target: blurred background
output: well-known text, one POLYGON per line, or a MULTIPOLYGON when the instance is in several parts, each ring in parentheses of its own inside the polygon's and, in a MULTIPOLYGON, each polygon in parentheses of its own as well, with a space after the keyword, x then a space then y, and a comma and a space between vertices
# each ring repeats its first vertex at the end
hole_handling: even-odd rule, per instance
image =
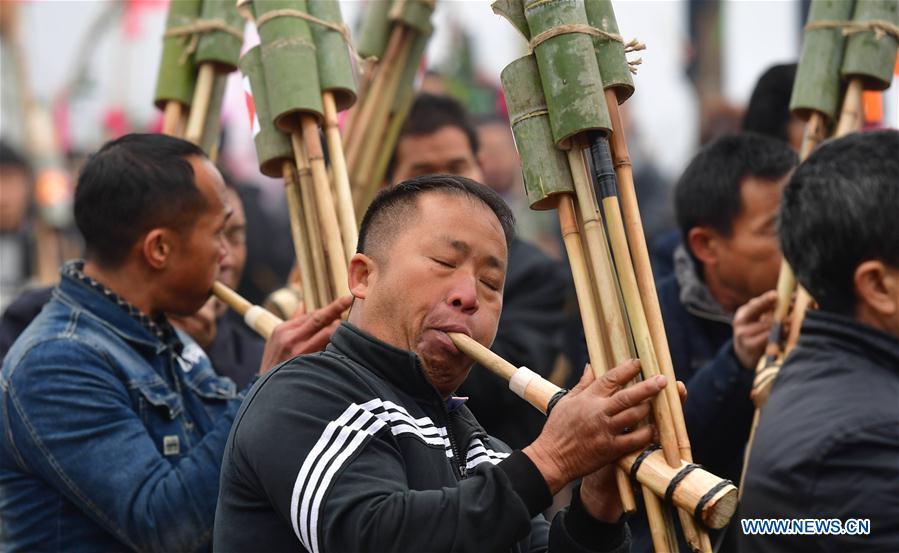
MULTIPOLYGON (((152 104, 168 0, 65 1, 39 0, 21 1, 1 0, 2 20, 0 133, 5 144, 55 161, 30 159, 33 166, 56 168, 38 175, 32 192, 45 220, 58 229, 70 225, 66 208, 81 159, 105 141, 128 132, 155 132, 161 128, 161 114, 152 104)), ((760 75, 772 65, 797 61, 809 0, 620 0, 613 2, 623 38, 637 38, 648 47, 637 54, 643 60, 635 77, 636 93, 624 106, 632 157, 637 170, 651 173, 654 184, 649 191, 667 206, 667 191, 698 147, 714 137, 739 128, 745 106, 760 75)), ((506 114, 498 79, 503 66, 527 52, 525 42, 505 20, 492 13, 488 0, 439 0, 434 19, 435 30, 417 81, 422 89, 445 92, 462 100, 475 115, 506 114)), ((232 178, 253 191, 258 212, 247 216, 286 227, 282 182, 264 178, 258 171, 240 75, 231 74, 222 112, 224 133, 220 161, 232 178)), ((895 81, 892 88, 866 100, 866 112, 878 119, 875 124, 899 127, 899 95, 895 81)), ((364 12, 366 0, 341 0, 345 20, 356 29, 364 12)), ((281 283, 291 264, 288 232, 284 231, 287 258, 267 276, 255 275, 263 282, 281 283)), ((57 255, 78 251, 77 236, 63 242, 57 255)), ((259 41, 249 27, 244 50, 259 41)), ((0 283, 0 295, 8 299, 13 288, 0 283)), ((11 258, 4 254, 0 261, 11 272, 11 258)), ((245 290, 251 300, 263 293, 245 290)))

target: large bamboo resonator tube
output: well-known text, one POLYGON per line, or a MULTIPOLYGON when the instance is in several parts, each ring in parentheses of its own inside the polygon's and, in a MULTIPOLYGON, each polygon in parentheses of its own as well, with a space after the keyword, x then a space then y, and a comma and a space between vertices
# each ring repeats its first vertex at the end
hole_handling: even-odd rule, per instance
MULTIPOLYGON (((669 501, 679 508, 689 511, 708 528, 719 529, 727 525, 736 510, 737 502, 737 489, 730 481, 722 479, 697 466, 684 462, 678 467, 669 466, 661 450, 655 449, 626 456, 619 461, 619 466, 656 495, 669 501)), ((460 333, 447 333, 455 345, 469 357, 509 382, 510 389, 542 412, 547 413, 564 393, 562 389, 526 368, 517 368, 468 336, 460 333)))

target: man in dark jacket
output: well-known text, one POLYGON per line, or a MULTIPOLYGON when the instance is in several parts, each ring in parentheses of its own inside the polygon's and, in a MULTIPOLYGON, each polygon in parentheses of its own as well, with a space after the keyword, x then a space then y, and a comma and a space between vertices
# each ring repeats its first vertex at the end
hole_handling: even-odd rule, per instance
POLYGON ((899 131, 889 130, 849 136, 821 146, 797 170, 784 194, 780 231, 782 248, 799 281, 819 303, 820 310, 807 313, 798 343, 782 367, 761 416, 749 461, 740 509, 742 528, 740 552, 899 551, 899 226, 895 223, 899 196, 899 131), (749 518, 790 519, 762 534, 749 518), (810 524, 792 519, 827 519, 810 524))
POLYGON ((587 370, 580 384, 553 409, 539 438, 522 450, 514 451, 483 431, 461 399, 452 395, 469 373, 472 362, 454 346, 447 332, 465 333, 486 346, 495 339, 501 308, 512 222, 510 210, 495 193, 467 178, 439 175, 413 179, 382 192, 371 205, 361 225, 358 250, 349 264, 349 287, 355 298, 348 323, 338 329, 325 353, 300 357, 279 367, 257 385, 242 407, 226 447, 213 544, 217 551, 547 551, 626 551, 629 544, 611 462, 626 452, 646 445, 652 435, 648 426, 625 432, 650 411, 646 399, 655 396, 666 383, 661 376, 621 390, 619 386, 639 371, 637 362, 624 363, 595 382, 587 370), (549 524, 539 513, 549 505, 553 493, 580 476, 584 478, 569 507, 549 524))
MULTIPOLYGON (((566 319, 564 308, 568 278, 561 264, 551 259, 532 244, 516 237, 511 243, 504 295, 504 306, 493 351, 517 366, 526 366, 545 377, 551 373, 561 350, 561 335, 566 319)), ((480 161, 478 133, 461 104, 448 97, 422 93, 415 100, 402 130, 389 169, 388 179, 391 184, 422 175, 443 173, 466 177, 483 184, 485 180, 480 161)), ((542 415, 521 399, 506 392, 507 385, 489 371, 475 370, 458 393, 470 396, 468 405, 488 431, 515 448, 524 447, 536 438, 543 423, 542 415)))
POLYGON ((775 299, 773 292, 781 259, 776 236, 776 216, 783 186, 796 163, 796 155, 780 140, 749 133, 724 136, 705 147, 691 162, 675 187, 676 215, 686 247, 677 248, 674 255, 675 273, 658 283, 658 291, 675 373, 689 387, 685 415, 695 459, 715 474, 737 481, 741 472, 743 447, 748 437, 753 411, 750 395, 755 366, 764 349, 775 299))

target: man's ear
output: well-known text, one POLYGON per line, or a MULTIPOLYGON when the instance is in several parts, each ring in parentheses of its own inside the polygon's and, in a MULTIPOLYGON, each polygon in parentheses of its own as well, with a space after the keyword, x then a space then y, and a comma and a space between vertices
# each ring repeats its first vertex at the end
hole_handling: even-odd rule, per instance
POLYGON ((141 252, 145 261, 154 269, 159 270, 164 269, 169 262, 171 256, 172 246, 171 247, 172 240, 171 231, 161 228, 156 228, 149 231, 143 238, 141 242, 141 252))
POLYGON ((717 247, 718 233, 708 227, 701 226, 692 228, 688 233, 686 245, 697 259, 704 265, 712 265, 716 264, 718 260, 717 247))
POLYGON ((365 300, 372 279, 377 269, 377 264, 373 259, 362 253, 355 253, 349 262, 348 272, 349 288, 351 293, 355 298, 365 300))
POLYGON ((861 263, 856 269, 853 276, 854 289, 859 302, 882 317, 893 317, 899 310, 899 270, 889 268, 881 260, 869 260, 861 263))

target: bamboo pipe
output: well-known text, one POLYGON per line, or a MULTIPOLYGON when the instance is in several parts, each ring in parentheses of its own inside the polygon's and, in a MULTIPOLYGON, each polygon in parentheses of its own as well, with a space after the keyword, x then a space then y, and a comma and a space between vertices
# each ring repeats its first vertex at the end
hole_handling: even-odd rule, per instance
POLYGON ((374 112, 375 105, 382 100, 382 93, 381 89, 384 85, 385 78, 384 73, 388 72, 389 68, 395 64, 395 60, 403 41, 405 26, 397 25, 392 32, 385 52, 384 61, 379 64, 377 72, 357 111, 354 115, 352 123, 352 133, 347 135, 346 150, 347 166, 355 168, 359 151, 363 144, 370 120, 374 112))
MULTIPOLYGON (((647 516, 647 519, 655 522, 649 523, 650 535, 653 547, 653 553, 668 553, 677 552, 677 544, 672 545, 672 534, 676 540, 676 534, 670 526, 670 519, 667 515, 662 502, 660 498, 647 487, 641 486, 641 491, 647 516)), ((624 472, 619 466, 618 473, 624 472)))
POLYGON ((162 133, 171 136, 177 136, 179 133, 179 128, 184 110, 184 105, 177 101, 171 100, 166 102, 163 115, 162 133))
POLYGON ((582 242, 576 221, 574 201, 571 195, 565 194, 560 196, 557 208, 562 236, 571 267, 588 353, 592 370, 598 378, 609 370, 606 351, 601 338, 598 314, 598 309, 591 285, 588 266, 584 257, 582 242))
POLYGON ((309 311, 313 311, 318 308, 318 294, 314 273, 311 249, 314 244, 305 233, 307 227, 305 220, 300 197, 300 186, 294 163, 286 159, 282 166, 282 174, 284 181, 293 243, 303 291, 304 304, 309 311))
POLYGON ((302 129, 300 133, 304 149, 312 171, 312 180, 315 192, 315 199, 322 231, 322 237, 326 246, 326 258, 331 278, 333 296, 331 299, 349 294, 347 265, 347 256, 344 250, 340 229, 337 219, 337 212, 330 186, 317 122, 314 117, 304 115, 301 120, 302 129))
POLYGON ((202 63, 199 69, 190 112, 187 122, 187 127, 185 131, 185 139, 195 144, 199 144, 202 138, 203 131, 208 113, 215 82, 215 65, 212 63, 202 63))
MULTIPOLYGON (((674 505, 693 514, 699 506, 700 518, 709 528, 724 528, 736 510, 736 487, 701 468, 696 468, 685 476, 671 494, 674 505), (700 504, 702 497, 717 488, 711 498, 700 504)), ((545 414, 550 401, 562 389, 530 371, 525 372, 515 367, 467 335, 456 333, 447 334, 459 349, 476 362, 491 370, 498 366, 504 367, 495 373, 502 378, 509 374, 516 380, 513 391, 545 414), (527 390, 533 391, 525 397, 527 390)), ((647 487, 658 497, 664 497, 669 484, 687 464, 683 463, 678 467, 669 467, 661 451, 654 451, 646 456, 638 466, 636 473, 637 481, 647 487)), ((630 472, 638 459, 639 453, 627 455, 618 461, 618 465, 630 472)))
POLYGON ((291 133, 291 140, 297 166, 300 186, 300 195, 311 255, 317 302, 318 307, 322 307, 331 301, 332 292, 330 290, 325 253, 322 246, 321 229, 315 196, 315 191, 312 181, 310 164, 302 144, 302 137, 297 133, 291 133))
POLYGON ((334 188, 336 197, 337 211, 347 264, 356 250, 358 238, 358 229, 350 185, 349 177, 338 122, 338 114, 333 92, 324 92, 322 95, 323 111, 324 118, 323 123, 331 161, 334 188))
MULTIPOLYGON (((673 382, 676 378, 656 288, 635 190, 632 167, 624 129, 615 92, 611 88, 605 91, 613 130, 609 137, 609 145, 620 198, 620 208, 624 223, 624 230, 632 252, 633 266, 644 311, 660 372, 673 382)), ((688 462, 692 462, 692 453, 681 404, 676 390, 666 390, 680 451, 681 458, 688 462)))
POLYGON ((789 354, 796 345, 798 341, 803 320, 807 311, 811 306, 814 301, 806 289, 802 286, 798 286, 795 300, 792 311, 789 331, 787 337, 784 349, 784 357, 789 354))
POLYGON ((799 156, 800 162, 805 160, 811 153, 826 137, 827 133, 826 118, 822 113, 816 111, 811 113, 806 125, 799 156))
MULTIPOLYGON (((387 74, 382 80, 386 81, 382 95, 377 97, 378 103, 371 120, 365 130, 367 140, 363 143, 353 170, 355 176, 354 181, 363 192, 362 196, 367 198, 372 197, 380 184, 373 174, 379 151, 383 148, 383 139, 387 130, 392 108, 403 74, 403 69, 411 51, 411 41, 404 40, 395 62, 387 68, 387 74)), ((403 36, 412 36, 411 33, 403 36)))
MULTIPOLYGON (((609 346, 608 351, 611 355, 611 365, 615 365, 634 357, 629 336, 626 329, 627 320, 622 309, 617 282, 611 264, 611 257, 602 225, 598 218, 598 212, 594 195, 588 194, 585 201, 576 201, 580 215, 579 220, 593 275, 591 279, 596 302, 603 319, 604 335, 608 338, 609 346)), ((619 469, 616 474, 622 502, 627 512, 636 512, 636 500, 626 474, 619 469)), ((659 517, 656 523, 661 524, 663 519, 659 517)))
MULTIPOLYGON (((622 250, 621 236, 615 236, 611 210, 607 207, 605 211, 612 241, 612 248, 620 285, 624 296, 625 304, 631 323, 644 377, 648 378, 660 374, 645 324, 645 318, 641 321, 637 307, 640 303, 639 293, 636 289, 636 282, 627 279, 626 269, 631 267, 626 241, 622 250)), ((670 410, 666 395, 662 394, 653 399, 653 410, 663 450, 670 466, 678 466, 681 460, 678 451, 678 446, 670 416, 670 410)), ((590 184, 580 142, 576 140, 573 148, 568 151, 568 159, 579 204, 589 205, 592 199, 595 204, 594 192, 590 184)), ((593 235, 587 237, 588 241, 602 239, 593 235)), ((591 259, 592 264, 602 264, 598 259, 591 259)), ((597 218, 599 213, 593 213, 592 217, 597 218)), ((606 204, 605 197, 602 203, 606 204)))
MULTIPOLYGON (((588 266, 585 259, 582 241, 577 224, 574 201, 570 194, 560 196, 557 208, 559 216, 562 235, 572 272, 591 368, 595 376, 599 378, 609 370, 607 351, 602 339, 598 315, 599 310, 592 285, 588 266)), ((636 500, 629 482, 619 474, 616 474, 622 504, 626 512, 636 512, 636 500)))
POLYGON ((850 79, 844 97, 843 103, 834 134, 835 137, 841 137, 860 130, 863 124, 863 105, 862 100, 863 84, 861 78, 855 77, 850 79))
MULTIPOLYGON (((608 178, 603 179, 598 175, 603 196, 602 201, 617 272, 634 339, 646 377, 662 373, 653 341, 625 232, 614 181, 611 158, 605 138, 601 138, 595 145, 594 169, 599 172, 609 171, 608 178)), ((679 466, 682 458, 693 461, 676 386, 672 386, 676 404, 671 403, 671 394, 664 392, 654 402, 655 418, 665 458, 672 467, 679 466), (680 427, 675 413, 680 414, 680 427)), ((594 198, 594 191, 589 185, 583 155, 583 144, 580 139, 575 141, 576 150, 568 153, 573 172, 581 172, 581 179, 575 178, 575 185, 579 196, 594 198)), ((707 536, 701 532, 687 512, 679 511, 679 515, 686 540, 693 550, 711 553, 711 543, 707 536)), ((676 381, 673 375, 665 375, 672 381, 676 381)), ((654 288, 647 293, 655 294, 654 288)))
POLYGON ((254 305, 245 299, 228 287, 220 282, 213 282, 212 292, 215 296, 244 317, 244 320, 247 325, 267 340, 271 335, 275 328, 284 321, 260 306, 254 305))

